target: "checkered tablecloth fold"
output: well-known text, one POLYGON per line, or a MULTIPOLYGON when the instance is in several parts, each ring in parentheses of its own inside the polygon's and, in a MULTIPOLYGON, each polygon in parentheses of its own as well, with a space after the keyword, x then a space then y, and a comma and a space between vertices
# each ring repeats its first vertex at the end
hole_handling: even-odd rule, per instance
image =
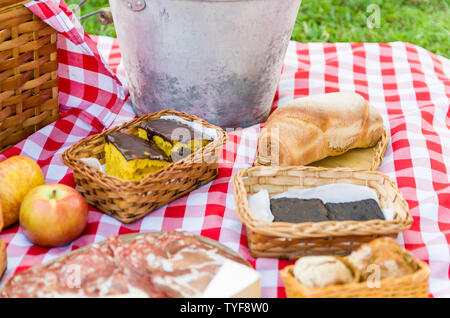
POLYGON ((32 1, 25 4, 26 7, 45 22, 58 31, 57 45, 58 57, 58 74, 59 104, 63 113, 74 113, 100 131, 105 127, 109 127, 121 109, 126 97, 124 90, 120 81, 99 53, 96 44, 84 30, 76 17, 68 7, 64 1, 46 0, 32 1))

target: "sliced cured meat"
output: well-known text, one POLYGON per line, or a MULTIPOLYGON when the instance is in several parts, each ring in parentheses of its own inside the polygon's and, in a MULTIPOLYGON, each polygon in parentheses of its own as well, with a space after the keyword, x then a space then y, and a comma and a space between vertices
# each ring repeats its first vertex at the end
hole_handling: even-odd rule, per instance
POLYGON ((224 262, 229 259, 248 265, 244 260, 200 239, 196 236, 182 231, 172 231, 157 234, 141 235, 126 243, 122 243, 120 236, 110 236, 103 244, 94 244, 90 247, 71 254, 60 260, 19 273, 9 280, 0 292, 0 297, 98 297, 120 295, 125 294, 144 293, 151 297, 196 297, 201 295, 224 262))
POLYGON ((64 294, 68 296, 73 295, 79 297, 94 295, 95 291, 83 288, 94 280, 98 281, 109 277, 113 275, 115 269, 112 254, 107 247, 94 244, 88 249, 72 254, 60 261, 55 261, 43 266, 33 268, 22 272, 16 275, 6 283, 2 296, 7 297, 50 297, 64 294))
MULTIPOLYGON (((183 231, 174 231, 170 232, 166 232, 160 236, 154 249, 154 253, 145 254, 146 266, 147 270, 151 273, 153 281, 157 287, 170 297, 193 297, 200 296, 226 260, 229 259, 248 265, 243 260, 199 239, 197 236, 183 231)), ((130 249, 138 251, 137 246, 141 246, 142 242, 130 242, 130 249)), ((140 264, 144 263, 141 254, 140 264)), ((150 245, 155 245, 152 241, 150 245)))
MULTIPOLYGON (((122 243, 119 236, 110 236, 105 244, 112 252, 115 265, 122 270, 128 283, 132 286, 132 289, 137 289, 145 293, 152 298, 162 298, 167 296, 155 286, 151 276, 149 274, 145 268, 145 264, 141 263, 146 259, 142 255, 152 252, 151 246, 140 241, 146 241, 144 240, 137 240, 139 244, 136 244, 134 250, 127 244, 122 243)), ((144 238, 145 236, 139 237, 144 238)), ((154 241, 150 239, 149 241, 154 241)))

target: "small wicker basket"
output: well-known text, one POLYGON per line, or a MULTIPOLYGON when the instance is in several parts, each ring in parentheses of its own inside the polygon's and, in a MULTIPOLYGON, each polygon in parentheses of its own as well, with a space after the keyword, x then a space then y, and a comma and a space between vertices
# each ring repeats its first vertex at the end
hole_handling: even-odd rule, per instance
POLYGON ((0 153, 46 125, 58 119, 59 113, 58 96, 56 31, 22 5, 27 1, 5 0, 0 5, 0 149, 0 153))
POLYGON ((328 286, 323 288, 309 288, 299 283, 293 274, 294 265, 289 265, 279 272, 285 286, 286 296, 289 298, 425 298, 429 296, 428 287, 428 281, 430 270, 427 264, 419 260, 416 260, 418 269, 415 273, 401 277, 395 278, 384 279, 379 282, 379 286, 374 285, 372 286, 366 282, 357 282, 349 284, 328 286))
MULTIPOLYGON (((380 166, 389 142, 389 133, 385 127, 380 139, 373 147, 364 149, 360 148, 352 149, 338 156, 330 156, 324 159, 308 164, 308 166, 313 166, 329 168, 349 168, 365 170, 371 170, 376 171, 380 166)), ((270 159, 260 155, 258 150, 255 162, 255 166, 272 166, 272 163, 270 159)))
POLYGON ((397 187, 391 179, 380 172, 356 170, 347 168, 291 167, 270 167, 260 166, 241 170, 233 178, 233 183, 238 217, 246 225, 248 244, 251 254, 255 257, 270 257, 288 259, 294 259, 307 255, 347 255, 362 244, 381 236, 387 236, 396 237, 398 233, 407 229, 411 226, 412 220, 407 203, 403 198, 397 187), (248 196, 257 192, 262 189, 266 189, 270 196, 280 193, 297 189, 319 186, 333 183, 348 183, 370 187, 376 191, 381 208, 388 208, 396 212, 393 220, 347 221, 332 221, 299 223, 271 222, 254 217, 248 206, 248 196))
POLYGON ((88 203, 96 207, 103 212, 125 223, 130 223, 144 216, 150 212, 186 194, 200 186, 216 178, 218 171, 219 158, 227 138, 226 133, 222 129, 196 117, 180 112, 168 110, 164 110, 157 113, 148 114, 116 127, 106 130, 102 133, 91 136, 68 148, 62 155, 62 161, 74 171, 74 178, 78 186, 78 190, 86 199, 88 203), (104 163, 104 153, 105 135, 115 131, 122 131, 128 133, 137 134, 137 128, 141 122, 157 119, 165 115, 174 115, 189 121, 194 121, 206 127, 215 129, 217 133, 217 138, 202 148, 193 153, 188 157, 173 163, 145 177, 139 181, 126 181, 108 174, 87 164, 80 159, 89 157, 99 159, 102 164, 104 163))

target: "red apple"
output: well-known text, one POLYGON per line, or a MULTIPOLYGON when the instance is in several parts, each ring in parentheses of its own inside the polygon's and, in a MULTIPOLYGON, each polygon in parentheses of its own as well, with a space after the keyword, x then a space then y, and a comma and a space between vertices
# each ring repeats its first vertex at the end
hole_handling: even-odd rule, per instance
POLYGON ((76 239, 84 230, 87 224, 88 210, 88 206, 81 194, 71 187, 61 184, 47 184, 36 187, 27 194, 22 202, 20 209, 19 221, 24 233, 29 240, 35 244, 45 247, 54 247, 66 245, 76 239))

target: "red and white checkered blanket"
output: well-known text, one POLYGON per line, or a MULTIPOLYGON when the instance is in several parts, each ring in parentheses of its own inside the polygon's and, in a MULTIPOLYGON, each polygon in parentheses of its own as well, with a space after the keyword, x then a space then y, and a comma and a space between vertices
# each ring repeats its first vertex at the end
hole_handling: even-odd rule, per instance
MULTIPOLYGON (((274 103, 275 107, 295 98, 313 94, 341 91, 354 91, 360 94, 379 110, 390 133, 391 139, 380 170, 397 182, 399 188, 409 205, 414 221, 410 229, 400 234, 397 241, 416 256, 430 265, 431 271, 429 284, 432 297, 450 297, 450 185, 449 181, 450 159, 450 60, 433 54, 424 49, 408 43, 304 43, 290 42, 274 103)), ((124 74, 117 40, 106 37, 88 37, 62 1, 60 6, 48 1, 30 1, 27 6, 60 32, 58 42, 61 118, 0 155, 0 161, 15 155, 25 155, 37 161, 45 174, 47 183, 62 183, 75 186, 72 173, 61 161, 60 155, 68 147, 89 135, 97 133, 106 127, 129 120, 135 117, 129 101, 123 104, 128 92, 119 84, 124 74), (101 55, 109 67, 101 62, 101 55)), ((217 240, 246 257, 261 275, 263 297, 285 297, 283 284, 278 271, 292 262, 266 258, 255 259, 250 256, 247 244, 245 227, 236 216, 231 176, 240 169, 253 165, 260 125, 252 127, 231 132, 222 156, 217 179, 131 224, 126 225, 90 207, 88 226, 84 234, 68 246, 50 249, 42 248, 29 243, 18 225, 5 229, 0 236, 7 243, 8 267, 2 284, 15 273, 32 266, 46 262, 72 250, 94 242, 103 241, 108 235, 170 230, 179 228, 217 240)))

